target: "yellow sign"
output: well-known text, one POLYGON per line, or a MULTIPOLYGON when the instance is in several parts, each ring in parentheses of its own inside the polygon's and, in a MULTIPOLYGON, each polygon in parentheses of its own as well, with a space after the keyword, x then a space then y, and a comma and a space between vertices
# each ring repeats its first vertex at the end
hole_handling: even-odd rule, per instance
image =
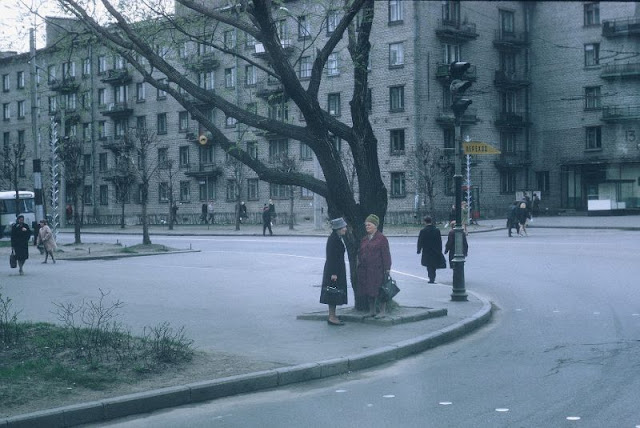
POLYGON ((487 143, 483 142, 473 141, 468 142, 464 142, 463 145, 464 153, 468 155, 476 155, 497 154, 501 154, 500 150, 497 149, 487 143))
POLYGON ((199 138, 199 143, 202 145, 206 145, 208 140, 206 136, 205 135, 201 135, 199 138))

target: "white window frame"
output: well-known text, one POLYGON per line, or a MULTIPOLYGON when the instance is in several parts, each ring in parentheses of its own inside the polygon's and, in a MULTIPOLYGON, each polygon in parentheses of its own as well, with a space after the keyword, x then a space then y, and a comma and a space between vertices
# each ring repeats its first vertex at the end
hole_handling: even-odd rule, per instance
POLYGON ((389 67, 395 67, 404 65, 404 42, 397 42, 395 43, 389 43, 389 67))
POLYGON ((339 54, 334 52, 329 55, 327 61, 327 74, 330 76, 335 76, 340 75, 339 62, 339 54))

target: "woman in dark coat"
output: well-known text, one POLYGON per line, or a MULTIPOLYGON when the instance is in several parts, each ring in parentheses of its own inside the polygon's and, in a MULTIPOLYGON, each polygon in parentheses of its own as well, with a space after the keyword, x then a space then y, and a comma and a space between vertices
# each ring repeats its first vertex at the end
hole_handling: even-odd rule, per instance
POLYGON ((357 273, 358 277, 358 285, 357 290, 359 296, 367 297, 369 305, 369 317, 382 318, 386 317, 386 302, 380 302, 380 313, 376 316, 376 299, 378 295, 380 287, 390 271, 391 265, 391 257, 387 238, 377 230, 379 223, 379 219, 376 215, 372 214, 365 219, 365 227, 367 234, 362 240, 359 248, 357 273))
POLYGON ((417 252, 419 255, 422 251, 421 262, 422 266, 426 266, 430 283, 434 283, 436 276, 436 269, 447 266, 441 266, 444 260, 444 257, 442 253, 442 240, 440 232, 432 223, 432 218, 429 216, 425 216, 424 219, 425 227, 420 231, 417 243, 417 252))
MULTIPOLYGON (((452 270, 453 268, 452 261, 455 255, 455 220, 450 223, 451 228, 448 234, 448 238, 445 247, 445 254, 448 253, 449 265, 452 270)), ((463 232, 462 236, 463 242, 463 255, 466 257, 468 254, 468 242, 465 234, 463 232)))
POLYGON ((344 324, 336 315, 336 306, 347 304, 347 283, 345 262, 344 260, 345 246, 342 238, 347 230, 347 224, 343 218, 338 218, 331 221, 331 226, 333 230, 327 241, 326 248, 326 259, 324 267, 320 299, 320 303, 329 305, 329 316, 327 321, 329 325, 339 326, 344 324))
POLYGON ((19 215, 16 220, 16 223, 12 226, 11 233, 11 246, 14 253, 15 253, 19 268, 20 275, 24 275, 23 266, 25 262, 29 257, 29 252, 28 250, 31 231, 28 225, 24 221, 24 215, 19 215))

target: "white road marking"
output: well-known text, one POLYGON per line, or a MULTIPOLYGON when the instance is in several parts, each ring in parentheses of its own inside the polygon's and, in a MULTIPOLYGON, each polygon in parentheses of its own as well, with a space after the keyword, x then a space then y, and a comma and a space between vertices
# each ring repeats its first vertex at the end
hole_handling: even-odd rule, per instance
POLYGON ((507 408, 496 408, 495 411, 498 412, 507 412, 510 410, 507 408))

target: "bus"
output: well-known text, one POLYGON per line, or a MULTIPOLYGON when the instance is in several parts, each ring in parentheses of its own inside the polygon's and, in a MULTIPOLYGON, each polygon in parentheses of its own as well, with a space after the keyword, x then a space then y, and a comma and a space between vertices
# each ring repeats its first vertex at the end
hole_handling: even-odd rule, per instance
POLYGON ((34 192, 28 191, 19 191, 19 209, 16 210, 16 191, 0 191, 0 237, 10 235, 10 229, 16 220, 16 213, 17 211, 22 215, 24 215, 24 222, 31 227, 35 221, 35 205, 34 192))

